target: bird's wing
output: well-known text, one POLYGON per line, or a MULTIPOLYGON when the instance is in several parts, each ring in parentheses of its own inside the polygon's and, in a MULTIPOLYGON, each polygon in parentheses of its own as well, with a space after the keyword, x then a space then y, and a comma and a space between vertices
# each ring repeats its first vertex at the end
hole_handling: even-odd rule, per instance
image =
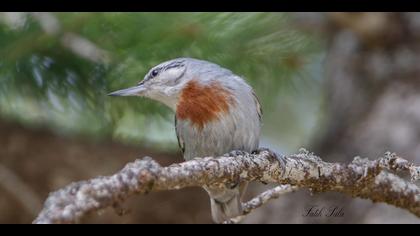
POLYGON ((178 130, 177 119, 176 114, 175 117, 175 129, 178 142, 178 144, 183 154, 184 154, 185 150, 184 140, 182 138, 179 134, 178 130))
POLYGON ((254 91, 252 91, 253 97, 256 104, 258 115, 261 122, 262 119, 263 111, 259 100, 257 96, 254 91))

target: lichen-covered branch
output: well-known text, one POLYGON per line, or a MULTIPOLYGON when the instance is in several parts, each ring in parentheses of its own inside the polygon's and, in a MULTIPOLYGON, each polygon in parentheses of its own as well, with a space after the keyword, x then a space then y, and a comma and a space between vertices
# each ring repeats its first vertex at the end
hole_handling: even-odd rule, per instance
POLYGON ((295 191, 297 187, 289 185, 281 185, 274 188, 268 190, 262 193, 256 197, 247 202, 243 204, 243 215, 250 214, 253 210, 258 208, 265 204, 270 200, 279 198, 281 195, 295 191))
MULTIPOLYGON (((129 164, 119 172, 111 176, 97 178, 72 184, 62 189, 50 194, 39 216, 35 219, 33 223, 75 223, 87 214, 104 208, 117 205, 133 194, 143 194, 153 191, 171 190, 194 186, 215 185, 220 185, 240 180, 270 182, 282 184, 288 184, 296 187, 309 188, 315 192, 336 191, 355 197, 370 199, 375 202, 384 202, 408 210, 420 218, 420 189, 416 185, 405 180, 390 172, 406 171, 410 173, 412 180, 419 179, 420 172, 418 167, 399 157, 394 154, 386 153, 385 156, 373 161, 356 157, 351 164, 326 163, 316 156, 303 149, 297 154, 286 156, 279 156, 268 150, 262 150, 256 154, 242 154, 231 156, 197 158, 186 162, 171 165, 167 167, 162 167, 149 156, 129 164)), ((249 210, 255 205, 263 204, 269 197, 249 204, 249 210)))
POLYGON ((234 223, 238 223, 242 221, 246 215, 250 213, 254 210, 262 206, 268 202, 268 201, 279 198, 282 195, 295 191, 297 187, 288 184, 286 185, 281 185, 265 191, 247 202, 242 204, 243 210, 243 214, 234 218, 229 221, 223 222, 226 224, 234 223))

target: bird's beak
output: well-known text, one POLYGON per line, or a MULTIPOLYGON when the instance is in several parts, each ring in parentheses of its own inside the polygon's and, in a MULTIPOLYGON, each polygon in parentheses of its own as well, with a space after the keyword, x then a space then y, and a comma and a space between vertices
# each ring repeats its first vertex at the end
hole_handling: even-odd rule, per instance
POLYGON ((125 89, 116 91, 109 94, 107 95, 110 96, 142 96, 146 90, 146 89, 143 84, 137 86, 125 89))

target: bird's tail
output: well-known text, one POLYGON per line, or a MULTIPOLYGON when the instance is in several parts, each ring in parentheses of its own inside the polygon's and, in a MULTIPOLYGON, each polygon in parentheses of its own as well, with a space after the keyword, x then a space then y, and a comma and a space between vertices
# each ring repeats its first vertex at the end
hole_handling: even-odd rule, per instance
POLYGON ((243 212, 242 207, 242 203, 241 201, 242 195, 246 188, 247 183, 242 183, 234 188, 227 188, 222 190, 220 189, 216 190, 212 189, 206 189, 209 193, 210 197, 212 218, 215 223, 222 223, 233 218, 237 216, 242 215, 243 212))
POLYGON ((223 223, 223 222, 239 215, 241 215, 242 211, 242 208, 241 203, 239 197, 236 196, 227 202, 219 202, 215 199, 211 198, 211 210, 213 221, 216 223, 223 223))

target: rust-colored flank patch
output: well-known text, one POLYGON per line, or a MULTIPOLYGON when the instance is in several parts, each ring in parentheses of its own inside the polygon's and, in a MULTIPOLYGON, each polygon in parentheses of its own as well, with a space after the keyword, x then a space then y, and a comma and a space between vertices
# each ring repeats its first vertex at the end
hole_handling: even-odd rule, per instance
POLYGON ((216 82, 209 85, 201 85, 199 82, 192 80, 186 86, 181 93, 177 107, 176 115, 178 119, 189 119, 193 124, 202 129, 206 123, 219 118, 220 114, 229 112, 229 107, 233 102, 232 94, 218 83, 216 82))

